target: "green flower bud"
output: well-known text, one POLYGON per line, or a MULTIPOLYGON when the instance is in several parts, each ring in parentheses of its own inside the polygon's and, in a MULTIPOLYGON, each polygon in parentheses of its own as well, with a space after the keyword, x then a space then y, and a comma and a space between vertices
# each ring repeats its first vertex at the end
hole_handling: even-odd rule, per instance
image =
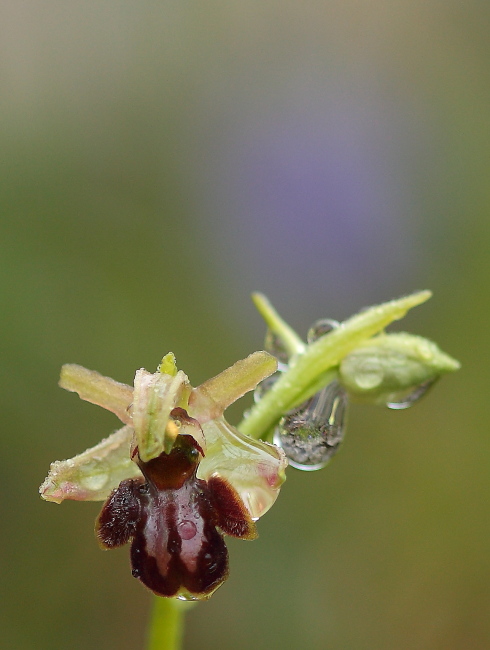
POLYGON ((422 337, 404 333, 393 333, 391 334, 382 334, 362 342, 342 360, 339 370, 339 380, 351 397, 357 398, 365 402, 388 405, 392 408, 406 408, 419 398, 441 374, 457 370, 461 366, 458 362, 440 350, 436 344, 422 337))

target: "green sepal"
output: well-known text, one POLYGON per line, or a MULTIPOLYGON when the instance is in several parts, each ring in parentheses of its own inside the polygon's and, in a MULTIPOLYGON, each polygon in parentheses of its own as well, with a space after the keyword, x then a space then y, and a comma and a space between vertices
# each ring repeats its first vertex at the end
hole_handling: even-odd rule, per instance
POLYGON ((134 434, 133 428, 124 426, 95 446, 68 460, 56 461, 51 464, 49 474, 39 489, 42 498, 48 501, 59 503, 66 499, 81 501, 94 501, 105 500, 113 489, 117 487, 122 480, 141 476, 141 472, 137 466, 131 459, 130 449, 134 434))

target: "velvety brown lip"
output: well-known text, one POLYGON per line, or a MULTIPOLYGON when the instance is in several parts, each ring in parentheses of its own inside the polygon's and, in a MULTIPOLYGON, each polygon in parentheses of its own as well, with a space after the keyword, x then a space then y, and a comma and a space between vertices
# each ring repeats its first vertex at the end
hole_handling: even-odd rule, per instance
MULTIPOLYGON (((104 505, 96 524, 96 535, 104 548, 113 548, 131 541, 131 554, 132 574, 156 594, 167 597, 180 596, 194 598, 207 598, 228 576, 228 554, 222 533, 251 540, 256 537, 255 525, 236 491, 223 478, 213 477, 208 481, 196 478, 196 473, 201 457, 201 449, 192 437, 179 435, 171 452, 162 454, 146 463, 138 461, 145 479, 123 481, 112 493, 104 505)), ((188 417, 184 409, 176 409, 173 415, 182 420, 188 417)))

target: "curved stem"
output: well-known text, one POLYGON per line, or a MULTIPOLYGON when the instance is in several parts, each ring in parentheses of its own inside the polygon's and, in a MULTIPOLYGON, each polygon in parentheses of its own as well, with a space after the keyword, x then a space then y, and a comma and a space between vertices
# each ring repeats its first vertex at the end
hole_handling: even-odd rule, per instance
POLYGON ((252 293, 252 299, 257 309, 266 322, 269 329, 281 339, 289 355, 302 354, 306 347, 303 341, 297 334, 279 315, 266 296, 258 292, 252 293))
POLYGON ((148 650, 181 650, 184 630, 184 614, 195 603, 180 601, 176 599, 159 597, 155 596, 154 601, 150 624, 149 635, 148 650))
MULTIPOLYGON (((399 299, 368 308, 345 321, 337 328, 306 347, 303 353, 298 355, 290 366, 260 401, 253 406, 238 427, 241 432, 255 438, 261 438, 265 436, 284 413, 312 395, 322 387, 322 381, 328 382, 332 379, 331 371, 336 369, 342 359, 363 341, 377 334, 393 321, 403 318, 408 310, 426 301, 432 294, 428 291, 422 291, 399 299)), ((275 313, 265 297, 254 293, 254 302, 269 313, 275 313)), ((269 326, 271 325, 268 319, 259 307, 269 326)))

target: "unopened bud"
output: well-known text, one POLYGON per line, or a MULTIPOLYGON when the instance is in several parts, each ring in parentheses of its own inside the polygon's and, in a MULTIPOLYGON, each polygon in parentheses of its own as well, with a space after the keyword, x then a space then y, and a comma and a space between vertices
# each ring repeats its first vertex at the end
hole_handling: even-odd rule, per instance
POLYGON ((339 380, 351 396, 366 402, 387 405, 392 408, 406 408, 423 395, 430 386, 441 374, 457 370, 461 366, 458 362, 440 350, 436 344, 422 337, 403 333, 382 334, 363 342, 345 357, 340 364, 339 380))

